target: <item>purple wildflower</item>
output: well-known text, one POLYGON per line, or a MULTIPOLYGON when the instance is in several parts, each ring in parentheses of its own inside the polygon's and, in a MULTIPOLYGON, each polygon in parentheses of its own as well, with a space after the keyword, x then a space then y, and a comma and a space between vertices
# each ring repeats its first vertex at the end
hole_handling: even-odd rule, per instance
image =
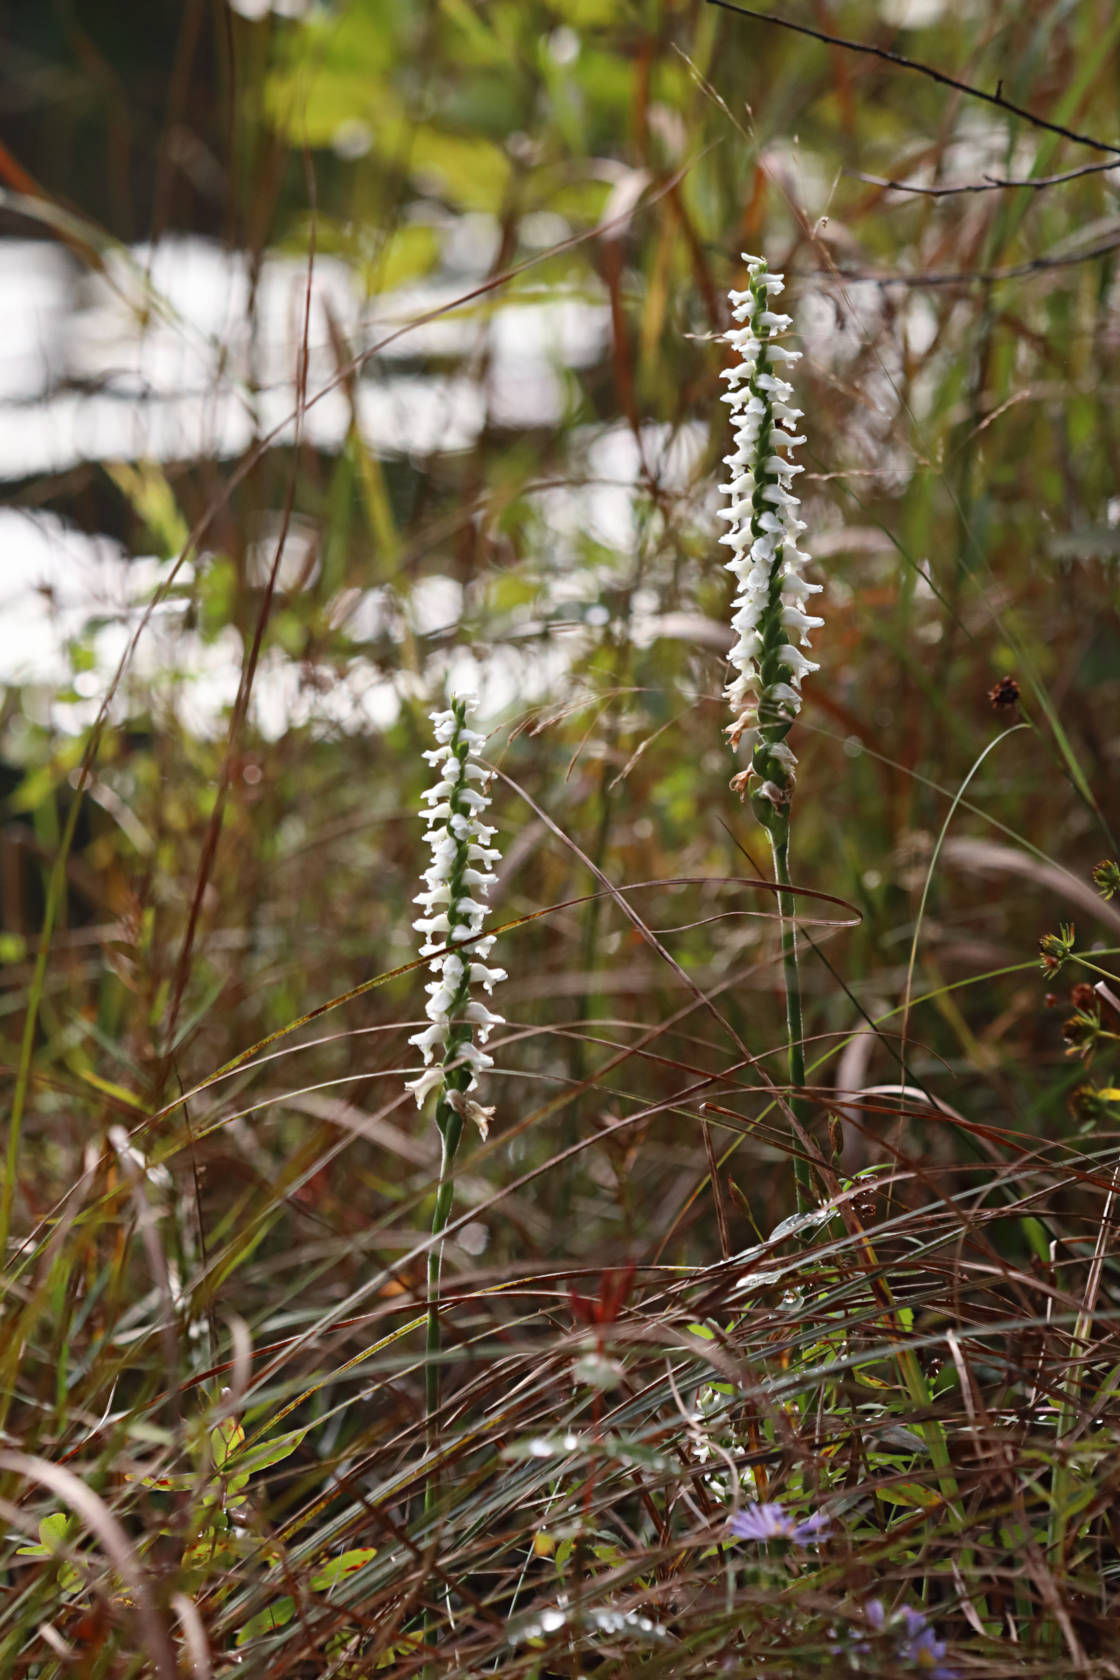
POLYGON ((829 1518, 819 1511, 800 1521, 786 1513, 780 1503, 771 1502, 753 1505, 733 1514, 729 1522, 730 1533, 735 1538, 764 1542, 774 1539, 788 1539, 799 1545, 811 1544, 826 1535, 830 1525, 829 1518))
POLYGON ((947 1642, 938 1639, 922 1613, 906 1607, 901 1613, 902 1626, 897 1647, 898 1660, 912 1665, 919 1673, 931 1676, 933 1680, 953 1680, 956 1671, 941 1662, 947 1651, 947 1642))
MULTIPOLYGON (((932 1680, 956 1680, 957 1671, 942 1661, 948 1651, 946 1642, 937 1638, 924 1613, 904 1605, 888 1616, 882 1600, 873 1597, 863 1607, 863 1616, 877 1634, 888 1633, 894 1637, 894 1660, 908 1670, 927 1676, 932 1680)), ((852 1648, 861 1654, 867 1652, 867 1642, 859 1641, 852 1648)))

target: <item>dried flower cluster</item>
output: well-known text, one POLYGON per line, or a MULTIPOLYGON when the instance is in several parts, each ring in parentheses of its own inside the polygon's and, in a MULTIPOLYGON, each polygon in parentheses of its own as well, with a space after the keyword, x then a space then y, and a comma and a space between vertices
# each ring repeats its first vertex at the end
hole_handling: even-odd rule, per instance
POLYGON ((784 289, 783 277, 768 272, 764 260, 744 255, 750 277, 747 290, 730 292, 731 312, 737 324, 724 335, 740 359, 722 374, 730 386, 723 399, 731 406, 735 449, 727 456, 729 505, 719 511, 730 527, 720 541, 733 551, 727 566, 738 582, 732 621, 737 640, 729 657, 735 673, 725 692, 735 716, 727 731, 733 748, 744 741, 752 751, 752 766, 735 777, 731 787, 744 795, 753 777, 762 783, 756 794, 779 810, 787 805, 793 790, 795 758, 785 739, 800 707, 802 677, 818 668, 799 650, 809 645, 808 632, 824 622, 804 611, 810 595, 821 587, 805 580, 801 569, 808 557, 796 544, 804 527, 792 481, 804 469, 792 460, 792 450, 806 440, 795 431, 802 412, 792 406, 793 386, 776 370, 801 358, 779 342, 791 325, 791 317, 771 310, 770 304, 784 289))
POLYGON ((491 843, 496 831, 481 820, 489 802, 483 786, 489 774, 476 758, 485 737, 467 726, 467 699, 454 697, 448 710, 432 714, 436 747, 423 755, 437 770, 437 781, 424 794, 431 861, 424 875, 424 889, 414 899, 425 913, 412 924, 426 938, 420 954, 432 956, 426 1011, 430 1024, 408 1040, 422 1051, 427 1070, 407 1085, 421 1107, 430 1092, 443 1087, 442 1101, 457 1115, 476 1121, 485 1136, 492 1110, 484 1109, 466 1095, 477 1085, 477 1074, 493 1066, 493 1058, 480 1047, 503 1020, 472 996, 472 986, 480 985, 486 993, 507 976, 502 969, 486 966, 495 936, 480 934, 488 910, 487 892, 496 880, 491 868, 501 855, 491 843), (469 940, 468 949, 447 949, 469 940))

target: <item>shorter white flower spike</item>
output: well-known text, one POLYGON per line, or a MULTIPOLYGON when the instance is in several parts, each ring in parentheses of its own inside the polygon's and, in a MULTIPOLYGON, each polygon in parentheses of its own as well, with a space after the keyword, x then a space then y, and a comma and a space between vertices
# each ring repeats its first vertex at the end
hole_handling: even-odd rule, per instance
POLYGON ((477 1074, 493 1066, 492 1057, 479 1046, 504 1019, 471 996, 471 984, 480 984, 488 995, 507 973, 487 963, 495 937, 479 936, 488 910, 487 892, 497 879, 491 868, 501 854, 490 843, 496 831, 480 820, 490 801, 484 785, 489 773, 475 757, 485 738, 466 724, 468 700, 454 697, 449 708, 431 716, 437 747, 422 756, 436 768, 437 781, 424 794, 431 860, 424 876, 424 888, 413 901, 427 912, 412 923, 415 930, 426 936, 420 955, 431 956, 426 1013, 430 1024, 408 1040, 424 1055, 425 1071, 407 1084, 419 1107, 437 1090, 451 1113, 474 1120, 484 1137, 492 1112, 466 1096, 477 1084, 477 1074), (466 950, 448 949, 468 939, 466 950))
POLYGON ((731 623, 737 638, 729 658, 734 672, 725 691, 735 717, 726 730, 733 748, 744 742, 752 753, 751 767, 735 776, 731 786, 745 796, 752 788, 760 816, 768 804, 779 810, 787 806, 793 790, 795 758, 784 740, 800 708, 802 678, 819 668, 799 650, 809 646, 809 632, 824 622, 805 611, 807 599, 821 587, 806 580, 799 569, 808 558, 796 544, 806 525, 798 516, 799 502, 792 485, 802 467, 788 457, 805 439, 795 431, 802 412, 791 406, 793 387, 777 370, 801 357, 774 340, 791 326, 791 317, 771 309, 769 300, 784 291, 783 276, 769 273, 762 258, 743 256, 749 275, 748 290, 730 292, 731 314, 738 324, 723 335, 740 359, 723 373, 734 429, 734 450, 724 458, 730 474, 722 488, 730 502, 720 513, 730 526, 720 541, 732 551, 727 566, 738 582, 731 623))

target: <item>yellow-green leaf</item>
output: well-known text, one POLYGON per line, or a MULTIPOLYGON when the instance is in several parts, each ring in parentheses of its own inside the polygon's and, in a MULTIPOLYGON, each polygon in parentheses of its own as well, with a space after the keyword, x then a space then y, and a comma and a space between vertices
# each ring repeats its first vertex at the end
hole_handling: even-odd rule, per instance
POLYGON ((245 1432, 235 1418, 222 1419, 210 1432, 210 1445, 212 1461, 215 1467, 220 1470, 226 1467, 227 1463, 238 1451, 245 1439, 245 1432))
POLYGON ((236 1642, 239 1647, 251 1640, 284 1627, 292 1620, 295 1613, 295 1601, 290 1597, 282 1597, 250 1619, 238 1632, 236 1642))
POLYGON ((377 1549, 372 1547, 362 1547, 348 1550, 338 1557, 331 1560, 311 1578, 310 1585, 314 1591, 326 1591, 337 1585, 340 1581, 355 1573, 377 1555, 377 1549))
POLYGON ((229 1465, 238 1481, 243 1485, 243 1479, 287 1458, 301 1445, 307 1433, 307 1429, 300 1429, 261 1443, 245 1451, 238 1451, 234 1462, 229 1465))
POLYGON ((931 1509, 940 1506, 943 1502, 939 1493, 919 1483, 900 1483, 879 1490, 879 1497, 885 1502, 909 1508, 931 1509))

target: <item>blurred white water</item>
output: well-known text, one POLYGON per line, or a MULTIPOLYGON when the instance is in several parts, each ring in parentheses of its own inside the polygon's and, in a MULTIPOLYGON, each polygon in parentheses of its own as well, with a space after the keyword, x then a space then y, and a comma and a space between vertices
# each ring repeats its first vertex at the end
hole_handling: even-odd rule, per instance
POLYGON ((471 447, 484 424, 550 426, 563 416, 566 400, 565 370, 589 365, 601 355, 607 326, 606 305, 561 296, 545 301, 505 302, 490 312, 455 308, 471 280, 445 277, 366 301, 351 270, 338 258, 321 257, 312 265, 280 255, 266 257, 254 287, 247 257, 200 238, 172 237, 155 247, 109 252, 103 273, 82 277, 58 246, 28 241, 0 242, 0 293, 11 327, 0 362, 0 478, 10 481, 93 461, 146 459, 163 462, 237 456, 261 439, 291 440, 298 409, 296 377, 307 324, 307 406, 300 420, 307 440, 326 451, 340 447, 353 416, 340 376, 338 342, 363 359, 355 385, 355 416, 367 447, 376 454, 422 457, 471 447), (403 371, 401 365, 435 354, 464 364, 462 375, 436 377, 403 371), (469 367, 484 348, 488 359, 485 388, 469 367))
MULTIPOLYGON (((369 300, 345 262, 329 256, 309 264, 277 253, 267 256, 254 283, 246 255, 191 236, 107 253, 102 274, 85 274, 61 247, 43 241, 0 241, 0 299, 9 328, 0 357, 0 478, 10 483, 53 476, 86 463, 231 461, 261 442, 288 443, 297 435, 326 453, 339 449, 353 423, 373 455, 417 462, 473 447, 486 423, 514 429, 555 426, 569 405, 571 373, 600 359, 608 330, 605 304, 562 296, 461 309, 456 304, 479 280, 485 243, 448 229, 445 268, 436 278, 369 300), (339 373, 339 344, 361 363, 348 390, 339 373), (306 342, 306 406, 299 406, 296 371, 306 342), (432 355, 443 363, 439 374, 424 371, 432 355)), ((24 685, 28 709, 66 730, 88 724, 169 565, 127 554, 111 539, 77 531, 52 514, 0 509, 0 683, 24 685), (68 649, 80 637, 93 661, 77 672, 68 649)), ((113 708, 124 716, 132 698, 166 689, 184 724, 206 734, 220 729, 237 687, 242 645, 233 629, 208 642, 187 625, 181 601, 165 603, 147 618, 113 708)), ((264 660, 253 690, 257 724, 270 736, 307 722, 327 730, 383 728, 399 708, 401 678, 387 679, 372 663, 356 657, 345 676, 317 672, 274 651, 264 660)), ((400 638, 451 632, 462 603, 450 579, 427 578, 404 606, 396 602, 381 629, 400 638)), ((465 655, 488 709, 543 693, 556 660, 536 658, 514 672, 505 654, 482 661, 465 655)), ((315 535, 294 524, 280 571, 284 588, 313 578, 315 535)), ((261 508, 252 564, 256 573, 271 563, 278 510, 261 508)), ((363 601, 368 621, 377 591, 363 601)))

